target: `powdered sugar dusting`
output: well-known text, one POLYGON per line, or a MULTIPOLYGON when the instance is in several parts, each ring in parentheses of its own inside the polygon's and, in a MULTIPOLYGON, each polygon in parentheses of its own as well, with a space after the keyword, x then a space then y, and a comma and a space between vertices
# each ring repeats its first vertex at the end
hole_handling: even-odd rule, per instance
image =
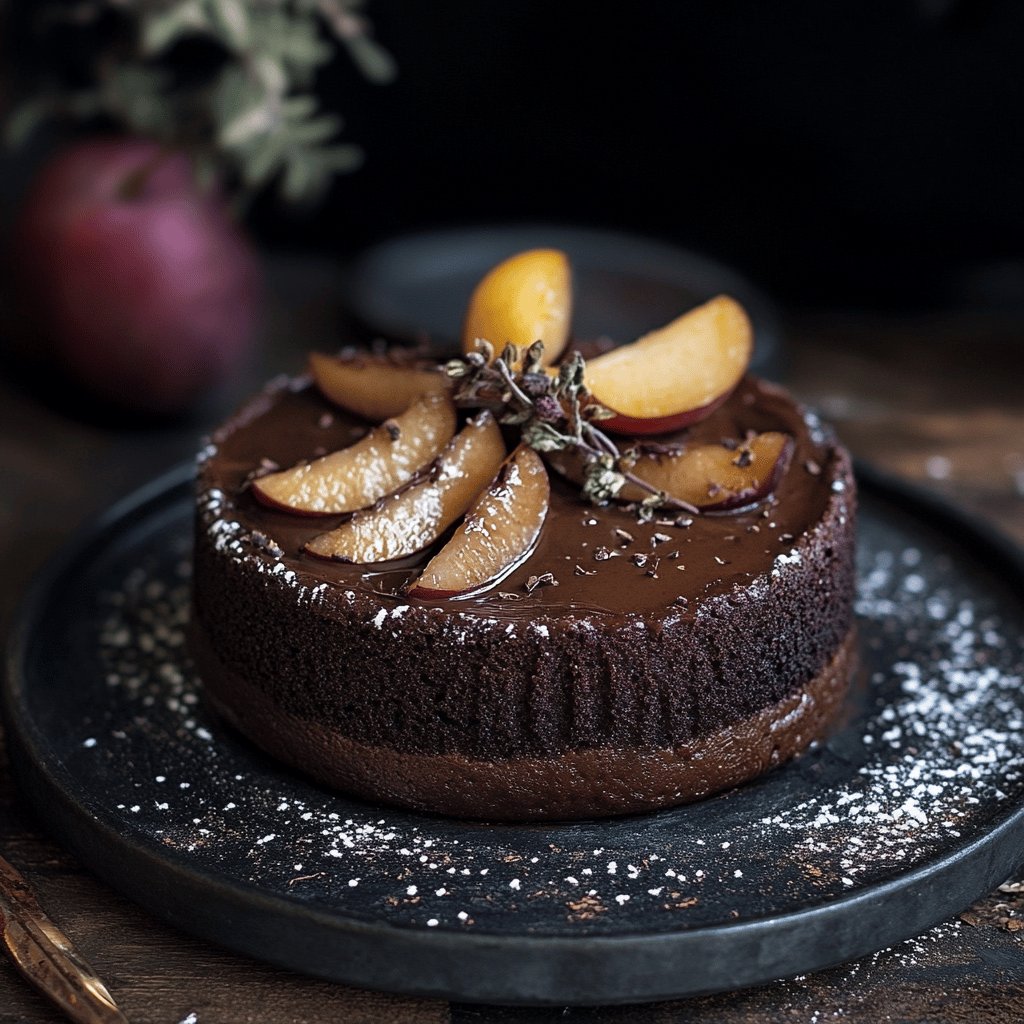
MULTIPOLYGON (((862 541, 857 609, 867 676, 858 711, 840 735, 790 767, 723 797, 642 819, 539 828, 473 827, 353 801, 280 772, 210 714, 185 649, 189 588, 185 523, 179 547, 125 574, 122 587, 102 596, 97 704, 106 709, 71 736, 75 771, 97 779, 106 803, 96 811, 126 834, 172 849, 198 868, 236 876, 269 892, 421 927, 507 929, 510 911, 528 903, 535 932, 551 934, 670 930, 773 912, 856 893, 988 831, 1024 799, 1024 658, 1019 615, 1009 616, 990 579, 973 580, 936 543, 929 547, 896 525, 875 526, 862 541)), ((390 609, 376 625, 400 627, 401 609, 390 609)), ((231 545, 230 527, 216 527, 231 545)))

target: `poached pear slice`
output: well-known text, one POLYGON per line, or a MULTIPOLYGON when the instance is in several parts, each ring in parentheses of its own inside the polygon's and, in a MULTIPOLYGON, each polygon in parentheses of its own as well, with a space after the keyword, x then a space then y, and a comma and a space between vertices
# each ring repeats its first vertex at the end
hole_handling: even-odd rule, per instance
POLYGON ((455 534, 428 564, 419 578, 411 584, 407 591, 410 596, 428 599, 446 598, 477 593, 499 582, 528 557, 540 534, 549 506, 550 486, 545 466, 539 455, 530 447, 520 444, 469 509, 455 534))
POLYGON ((252 484, 252 491, 260 501, 272 507, 307 515, 330 515, 349 512, 368 507, 411 480, 418 472, 431 463, 452 439, 456 425, 456 413, 450 398, 444 394, 429 394, 416 399, 406 412, 374 429, 353 445, 298 466, 258 478, 252 484))
POLYGON ((543 363, 550 365, 557 361, 568 345, 572 302, 571 266, 565 253, 555 249, 534 249, 515 254, 493 267, 478 283, 469 302, 463 328, 462 349, 464 353, 476 352, 476 339, 483 338, 490 342, 498 355, 509 342, 523 349, 540 339, 544 344, 543 363))
POLYGON ((319 535, 306 544, 305 550, 315 556, 352 563, 369 564, 402 558, 429 546, 462 514, 494 476, 505 456, 505 448, 499 427, 490 412, 483 412, 473 419, 452 440, 442 453, 429 477, 388 498, 375 508, 360 512, 334 530, 319 535))
MULTIPOLYGON (((791 436, 778 432, 764 432, 739 443, 736 447, 719 444, 698 444, 675 454, 642 455, 631 468, 632 473, 657 489, 707 512, 726 512, 750 506, 772 493, 789 464, 794 446, 791 436)), ((618 496, 623 501, 641 501, 648 495, 641 489, 627 482, 618 496)))
POLYGON ((740 303, 727 296, 718 296, 632 343, 616 348, 587 362, 585 381, 595 400, 616 414, 602 423, 602 428, 627 435, 646 435, 674 431, 705 418, 728 398, 746 371, 753 349, 753 332, 749 318, 740 303))
POLYGON ((309 358, 310 372, 318 389, 331 402, 370 421, 378 422, 400 414, 422 395, 449 391, 450 381, 440 368, 426 368, 421 365, 403 365, 378 356, 367 355, 345 358, 313 352, 309 358))

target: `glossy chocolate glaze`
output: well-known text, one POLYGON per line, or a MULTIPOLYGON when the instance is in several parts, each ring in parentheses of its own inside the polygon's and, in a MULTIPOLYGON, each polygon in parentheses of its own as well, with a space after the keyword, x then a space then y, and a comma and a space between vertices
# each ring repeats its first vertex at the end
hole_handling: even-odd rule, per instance
MULTIPOLYGON (((552 507, 532 554, 497 586, 475 597, 457 599, 461 611, 512 620, 557 614, 562 610, 583 610, 600 615, 657 614, 683 597, 691 610, 706 596, 725 593, 767 571, 823 514, 835 475, 833 446, 823 434, 815 438, 803 415, 783 391, 762 381, 747 377, 727 403, 702 422, 681 433, 656 439, 663 442, 703 443, 742 438, 746 431, 778 430, 790 434, 796 442, 795 453, 771 499, 743 512, 697 516, 687 529, 661 522, 638 524, 636 515, 616 505, 596 508, 582 500, 577 487, 552 472, 552 507), (528 579, 550 572, 558 583, 527 590, 528 579), (613 556, 600 561, 594 556, 605 547, 613 556)), ((368 426, 335 408, 310 387, 259 397, 216 437, 217 455, 205 468, 206 482, 236 497, 235 514, 246 529, 264 533, 283 550, 283 563, 306 579, 345 588, 365 589, 404 602, 403 590, 437 550, 437 545, 399 563, 363 566, 327 562, 302 552, 310 538, 343 522, 342 516, 308 517, 262 507, 245 488, 246 478, 266 459, 282 467, 348 445, 362 435, 368 426), (233 429, 240 421, 252 425, 244 430, 233 429)))

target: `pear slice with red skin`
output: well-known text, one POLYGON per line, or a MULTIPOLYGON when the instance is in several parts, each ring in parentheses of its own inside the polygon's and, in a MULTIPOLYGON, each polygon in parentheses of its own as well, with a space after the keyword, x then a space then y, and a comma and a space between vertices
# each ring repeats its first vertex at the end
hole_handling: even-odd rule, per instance
POLYGON ((306 544, 305 550, 315 556, 347 562, 366 564, 389 561, 410 555, 434 543, 447 528, 461 516, 492 479, 505 458, 505 447, 498 424, 489 412, 483 412, 469 422, 454 438, 440 456, 432 472, 427 478, 388 498, 375 508, 358 513, 334 530, 321 534, 306 544))
POLYGON ((602 429, 629 435, 648 435, 674 431, 705 418, 727 399, 747 371, 753 348, 753 331, 744 307, 727 296, 719 296, 635 341, 589 360, 584 378, 593 399, 616 414, 601 423, 602 429))
MULTIPOLYGON (((740 443, 735 447, 719 444, 700 444, 691 446, 676 454, 641 455, 630 471, 655 488, 692 505, 704 512, 728 512, 748 507, 762 500, 774 491, 791 461, 794 443, 789 435, 777 432, 764 432, 740 443)), ((628 482, 619 494, 620 501, 641 501, 648 493, 628 482)))
POLYGON ((370 431, 363 439, 348 447, 294 467, 253 480, 252 491, 261 502, 272 507, 304 515, 334 515, 368 507, 405 484, 432 462, 452 439, 456 426, 456 413, 450 398, 444 394, 429 394, 419 398, 401 415, 370 431))
POLYGON ((454 535, 428 564, 421 575, 408 589, 409 596, 424 599, 441 599, 477 593, 498 583, 528 557, 538 539, 549 507, 550 485, 543 461, 531 447, 521 444, 503 464, 490 484, 477 498, 454 535))
MULTIPOLYGON (((788 434, 766 431, 734 444, 698 444, 665 453, 641 454, 634 462, 625 464, 630 471, 654 487, 707 513, 737 511, 755 504, 770 495, 778 485, 792 458, 794 442, 788 434)), ((563 475, 581 486, 584 479, 584 463, 574 452, 554 452, 548 458, 549 463, 563 475)), ((628 502, 641 501, 651 494, 634 484, 627 482, 616 497, 617 501, 628 502)))
POLYGON ((331 402, 365 419, 376 422, 399 415, 423 394, 444 392, 450 389, 450 380, 440 367, 429 368, 411 363, 407 365, 377 356, 365 355, 342 357, 311 353, 309 359, 310 372, 318 389, 331 402))
POLYGON ((554 249, 532 249, 512 256, 493 267, 478 283, 469 302, 463 328, 462 349, 465 354, 476 351, 476 341, 481 338, 491 342, 497 355, 510 343, 524 349, 539 339, 544 343, 543 363, 550 365, 559 359, 568 344, 572 302, 571 272, 568 259, 564 252, 554 249))

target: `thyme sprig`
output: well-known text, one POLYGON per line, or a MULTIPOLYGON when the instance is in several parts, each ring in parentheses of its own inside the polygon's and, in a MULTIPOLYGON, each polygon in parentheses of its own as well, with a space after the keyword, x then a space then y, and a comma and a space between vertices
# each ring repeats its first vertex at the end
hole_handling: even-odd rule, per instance
POLYGON ((635 448, 622 451, 597 423, 615 414, 592 399, 585 383, 585 359, 576 351, 560 366, 556 376, 545 371, 543 363, 544 343, 537 340, 524 351, 510 344, 496 357, 493 345, 484 339, 477 339, 477 350, 447 362, 445 370, 455 383, 454 400, 459 407, 490 410, 501 423, 519 427, 523 441, 540 453, 574 450, 582 456, 584 475, 582 492, 594 505, 603 505, 616 498, 628 482, 648 495, 639 503, 640 518, 650 518, 659 508, 692 514, 700 514, 695 506, 654 487, 631 471, 637 456, 635 448))

